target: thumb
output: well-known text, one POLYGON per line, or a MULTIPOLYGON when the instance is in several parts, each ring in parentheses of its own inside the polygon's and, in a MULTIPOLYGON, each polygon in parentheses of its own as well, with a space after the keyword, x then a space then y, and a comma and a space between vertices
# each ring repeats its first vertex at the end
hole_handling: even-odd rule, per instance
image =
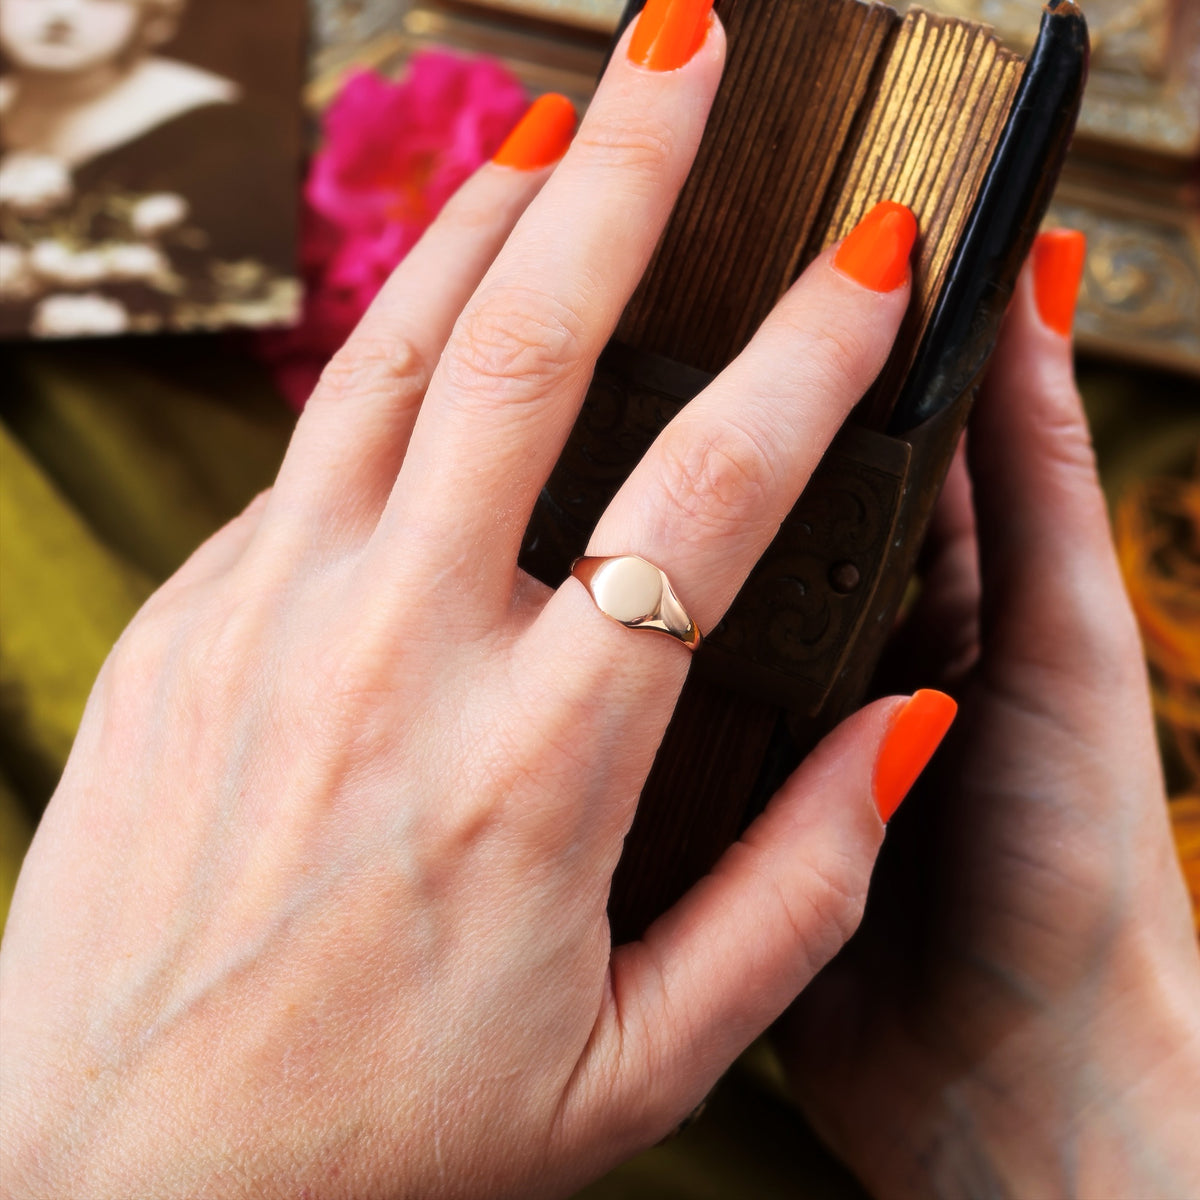
POLYGON ((585 1090, 598 1089, 604 1098, 580 1105, 585 1112, 602 1106, 616 1126, 611 1137, 632 1149, 664 1135, 699 1103, 735 1058, 772 1023, 854 932, 861 917, 871 873, 883 837, 884 825, 942 740, 957 710, 953 699, 926 690, 911 697, 879 700, 842 724, 815 749, 715 868, 652 926, 641 941, 617 948, 612 957, 610 989, 576 1082, 585 1090))
POLYGON ((1041 234, 1017 287, 987 379, 972 416, 967 443, 974 494, 983 585, 982 636, 989 662, 1070 677, 1079 673, 1080 664, 1103 662, 1116 654, 1140 664, 1136 632, 1125 596, 1085 416, 1074 378, 1070 332, 1076 294, 1084 262, 1084 236, 1066 229, 1041 234))

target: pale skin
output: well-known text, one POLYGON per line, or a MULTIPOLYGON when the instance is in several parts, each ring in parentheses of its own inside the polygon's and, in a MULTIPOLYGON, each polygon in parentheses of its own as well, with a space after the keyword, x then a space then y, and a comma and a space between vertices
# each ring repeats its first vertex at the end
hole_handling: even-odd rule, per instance
MULTIPOLYGON (((67 769, 22 873, 0 959, 0 1131, 8 1195, 451 1197, 564 1195, 670 1131, 706 1094, 737 1054, 786 1009, 857 927, 883 831, 872 797, 872 764, 901 699, 881 699, 840 727, 799 769, 719 867, 635 944, 613 948, 604 912, 613 865, 690 660, 678 643, 606 622, 575 580, 553 592, 518 572, 516 554, 533 502, 571 426, 595 360, 648 259, 696 148, 724 57, 718 23, 682 69, 658 74, 632 66, 620 48, 567 157, 552 171, 483 167, 410 255, 322 381, 299 425, 274 489, 202 547, 138 615, 102 671, 67 769)), ((589 554, 639 553, 664 568, 701 629, 715 625, 845 417, 885 359, 909 290, 878 294, 838 272, 826 254, 795 284, 745 352, 660 438, 596 527, 589 554)), ((1170 846, 1160 817, 1127 847, 1140 944, 1155 945, 1181 987, 1199 988, 1176 883, 1160 882, 1170 846)), ((1122 757, 1113 805, 1161 801, 1144 694, 1135 691, 1122 757)), ((827 1089, 816 1117, 866 1180, 884 1152, 855 1138, 854 1097, 827 1089)), ((1109 654, 1045 673, 1073 699, 1094 686, 1095 663, 1121 685, 1142 677, 1131 632, 1109 654)), ((1082 749, 1103 778, 1085 704, 1078 736, 1050 746, 1025 729, 1007 756, 1058 754, 1065 793, 1082 749)), ((1097 532, 1073 561, 1084 578, 1105 555, 1097 532)), ((1153 1008, 1152 1040, 1178 1031, 1180 1014, 1153 1008)), ((1006 348, 1007 360, 1050 351, 1036 340, 1006 348)), ((941 1060, 909 1050, 932 1079, 941 1060)))

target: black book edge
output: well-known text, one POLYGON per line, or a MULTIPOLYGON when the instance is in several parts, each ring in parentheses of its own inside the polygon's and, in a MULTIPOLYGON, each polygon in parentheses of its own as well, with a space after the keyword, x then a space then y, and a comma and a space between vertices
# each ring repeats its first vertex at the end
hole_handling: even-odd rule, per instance
POLYGON ((1088 34, 1085 18, 1074 0, 1049 0, 1044 9, 1040 29, 1009 115, 928 328, 892 412, 887 432, 900 437, 955 402, 975 381, 991 353, 1019 272, 1042 222, 1063 165, 1080 108, 1088 65, 1088 34))

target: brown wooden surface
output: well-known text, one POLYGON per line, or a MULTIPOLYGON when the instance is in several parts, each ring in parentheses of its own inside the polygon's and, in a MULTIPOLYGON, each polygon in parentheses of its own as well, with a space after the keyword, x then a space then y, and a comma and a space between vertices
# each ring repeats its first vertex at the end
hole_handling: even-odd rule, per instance
POLYGON ((848 0, 717 0, 716 9, 727 29, 729 48, 725 74, 696 163, 647 276, 628 307, 617 334, 622 341, 713 371, 721 369, 741 348, 794 276, 798 249, 809 242, 825 192, 862 104, 866 102, 878 58, 899 19, 891 8, 848 0))

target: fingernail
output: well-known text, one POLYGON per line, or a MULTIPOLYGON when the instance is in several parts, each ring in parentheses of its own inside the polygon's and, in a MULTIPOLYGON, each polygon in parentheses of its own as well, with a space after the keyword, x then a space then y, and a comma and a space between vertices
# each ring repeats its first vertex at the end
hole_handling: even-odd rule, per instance
POLYGON ((1071 335, 1086 255, 1086 236, 1081 232, 1068 229, 1059 229, 1040 233, 1035 241, 1032 252, 1035 298, 1039 314, 1044 324, 1064 337, 1071 335))
POLYGON ((493 163, 522 170, 534 170, 554 163, 564 154, 574 133, 576 116, 572 102, 564 96, 556 93, 547 93, 538 98, 530 107, 493 157, 493 163))
POLYGON ((921 690, 914 694, 895 716, 882 745, 875 767, 873 786, 875 802, 880 816, 885 824, 889 821, 937 749, 955 718, 958 704, 950 697, 936 690, 921 690))
POLYGON ((637 21, 628 49, 628 57, 634 64, 656 71, 670 71, 685 65, 702 46, 706 37, 713 0, 648 0, 637 21))
POLYGON ((874 206, 843 241, 834 258, 834 267, 861 285, 877 292, 890 292, 903 285, 909 277, 909 260, 918 232, 916 217, 906 206, 892 201, 882 201, 874 206))

